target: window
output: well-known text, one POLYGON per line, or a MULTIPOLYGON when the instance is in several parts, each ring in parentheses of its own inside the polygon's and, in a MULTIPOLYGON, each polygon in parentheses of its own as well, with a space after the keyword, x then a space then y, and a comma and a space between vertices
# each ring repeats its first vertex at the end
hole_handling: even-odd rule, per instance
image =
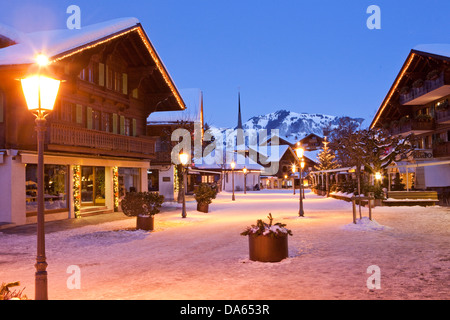
POLYGON ((124 127, 125 125, 124 131, 124 135, 129 136, 131 136, 131 119, 127 118, 125 118, 124 122, 125 120, 124 127))
POLYGON ((118 72, 114 72, 114 90, 118 92, 120 92, 121 86, 121 81, 120 74, 118 72))
POLYGON ((110 67, 106 66, 106 82, 107 88, 112 90, 113 88, 113 76, 114 76, 113 72, 110 67))
MULTIPOLYGON (((45 210, 67 210, 68 208, 67 194, 68 176, 68 167, 63 165, 44 165, 44 206, 45 210)), ((37 164, 26 164, 26 175, 25 179, 26 191, 26 212, 37 212, 37 164)))
POLYGON ((97 130, 101 130, 101 115, 99 111, 95 110, 94 109, 92 113, 93 121, 93 125, 92 129, 97 130))
POLYGON ((106 113, 102 113, 102 130, 106 132, 111 132, 111 118, 110 114, 106 113))

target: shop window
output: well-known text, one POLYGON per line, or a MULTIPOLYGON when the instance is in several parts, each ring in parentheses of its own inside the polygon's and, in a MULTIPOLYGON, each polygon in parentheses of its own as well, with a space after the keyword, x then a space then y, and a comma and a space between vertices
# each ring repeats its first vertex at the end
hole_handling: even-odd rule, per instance
POLYGON ((119 178, 118 176, 119 184, 119 197, 125 196, 124 195, 128 192, 139 192, 140 190, 139 186, 140 184, 140 180, 139 169, 137 168, 119 168, 119 178))
MULTIPOLYGON (((63 165, 44 165, 44 206, 45 210, 67 210, 68 208, 67 194, 68 176, 68 167, 63 165)), ((37 164, 26 164, 26 176, 25 180, 26 190, 26 212, 37 212, 37 164)))
POLYGON ((148 177, 148 191, 152 191, 154 192, 159 191, 159 170, 152 169, 147 171, 148 177))

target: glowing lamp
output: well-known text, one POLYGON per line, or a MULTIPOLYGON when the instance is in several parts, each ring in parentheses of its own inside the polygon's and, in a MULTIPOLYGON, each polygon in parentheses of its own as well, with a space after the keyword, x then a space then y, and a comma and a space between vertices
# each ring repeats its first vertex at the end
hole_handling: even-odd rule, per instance
POLYGON ((292 172, 295 173, 296 171, 296 167, 295 163, 292 167, 292 172))
POLYGON ((234 169, 236 165, 236 164, 233 160, 230 165, 231 167, 231 169, 235 170, 234 169))
POLYGON ((43 75, 33 75, 21 80, 22 87, 26 102, 29 110, 37 113, 41 115, 47 112, 52 111, 54 106, 60 85, 60 81, 47 77, 43 75))
POLYGON ((188 163, 189 159, 189 155, 186 153, 181 153, 179 156, 180 161, 183 166, 184 166, 188 163))
POLYGON ((296 154, 299 159, 303 158, 304 153, 304 149, 300 146, 295 149, 296 154))
POLYGON ((377 180, 381 180, 382 178, 382 176, 380 172, 376 172, 375 175, 375 179, 377 180))
POLYGON ((247 174, 248 170, 245 166, 243 169, 243 173, 246 174, 247 174))
POLYGON ((301 169, 304 169, 305 165, 305 163, 303 159, 302 159, 300 163, 301 169))

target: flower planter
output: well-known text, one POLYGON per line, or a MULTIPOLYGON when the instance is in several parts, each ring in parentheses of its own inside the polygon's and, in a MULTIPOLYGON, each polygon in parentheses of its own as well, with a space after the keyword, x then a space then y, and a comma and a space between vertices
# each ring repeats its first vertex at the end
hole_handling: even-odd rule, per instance
POLYGON ((210 204, 204 203, 197 203, 197 211, 201 212, 208 213, 209 205, 210 204))
POLYGON ((139 215, 137 216, 136 225, 136 229, 142 230, 151 231, 154 229, 154 217, 153 215, 141 216, 143 215, 139 215))
POLYGON ((249 235, 249 256, 250 260, 254 261, 265 262, 278 262, 288 257, 288 234, 276 236, 270 235, 249 235))

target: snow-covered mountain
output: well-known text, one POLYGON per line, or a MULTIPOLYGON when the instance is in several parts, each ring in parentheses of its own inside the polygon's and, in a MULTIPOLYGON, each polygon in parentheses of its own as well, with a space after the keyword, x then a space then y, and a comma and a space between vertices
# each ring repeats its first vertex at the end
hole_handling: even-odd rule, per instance
MULTIPOLYGON (((253 117, 243 124, 243 129, 265 129, 267 130, 278 129, 280 137, 285 138, 289 141, 295 142, 307 135, 313 133, 323 137, 323 128, 331 124, 331 128, 336 127, 341 117, 328 115, 318 114, 297 113, 285 110, 278 110, 278 111, 264 115, 253 117)), ((358 118, 353 120, 356 122, 361 123, 363 119, 358 118)))
MULTIPOLYGON (((294 143, 311 133, 314 133, 320 136, 323 136, 323 128, 324 128, 330 125, 331 129, 337 126, 341 117, 329 115, 317 114, 298 113, 285 110, 278 110, 278 111, 264 115, 256 116, 251 118, 243 124, 243 130, 257 130, 266 129, 269 136, 274 133, 270 131, 278 128, 280 137, 294 143)), ((212 125, 211 130, 215 132, 221 131, 222 133, 231 132, 231 135, 227 137, 228 145, 233 139, 232 131, 236 128, 229 129, 223 128, 217 128, 212 125)), ((364 119, 360 118, 349 118, 356 122, 362 123, 364 119)))

